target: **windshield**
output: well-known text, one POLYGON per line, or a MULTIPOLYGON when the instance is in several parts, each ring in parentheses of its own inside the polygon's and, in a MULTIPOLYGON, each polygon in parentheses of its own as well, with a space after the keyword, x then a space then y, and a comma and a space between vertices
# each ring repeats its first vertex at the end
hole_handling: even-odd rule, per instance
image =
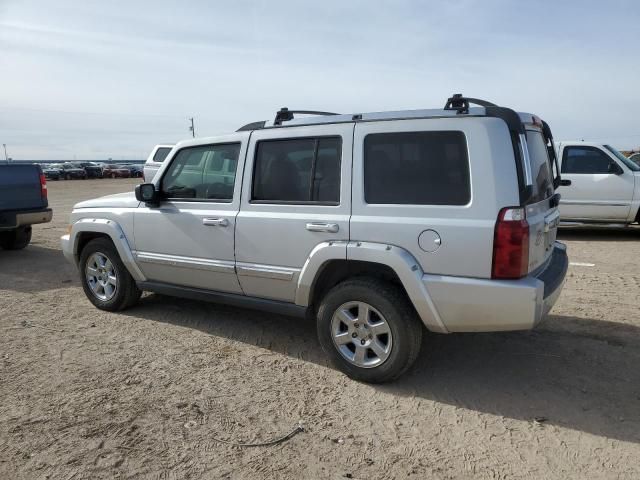
POLYGON ((532 197, 531 202, 534 203, 547 199, 554 194, 553 179, 546 143, 541 132, 537 130, 527 130, 526 133, 533 183, 532 197))
POLYGON ((630 170, 635 171, 640 171, 640 166, 633 161, 624 156, 624 155, 614 148, 608 145, 603 146, 612 153, 615 157, 626 165, 630 170))

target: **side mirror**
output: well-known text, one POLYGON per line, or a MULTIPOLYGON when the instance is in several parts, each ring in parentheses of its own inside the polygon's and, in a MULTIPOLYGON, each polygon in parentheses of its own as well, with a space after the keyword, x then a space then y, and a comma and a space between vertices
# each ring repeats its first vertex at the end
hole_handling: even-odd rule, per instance
POLYGON ((561 179, 560 182, 560 186, 570 186, 572 184, 571 180, 567 179, 561 179))
POLYGON ((624 173, 623 169, 615 162, 611 162, 609 165, 609 173, 615 174, 616 175, 620 175, 624 173))
POLYGON ((145 183, 135 186, 135 195, 137 200, 141 202, 145 202, 148 206, 157 206, 159 203, 159 194, 155 187, 154 183, 145 183))

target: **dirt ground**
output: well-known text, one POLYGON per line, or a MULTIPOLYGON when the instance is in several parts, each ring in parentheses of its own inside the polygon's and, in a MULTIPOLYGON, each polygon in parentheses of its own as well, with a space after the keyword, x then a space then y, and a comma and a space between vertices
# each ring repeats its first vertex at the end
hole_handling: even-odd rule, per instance
POLYGON ((146 294, 137 307, 117 315, 99 311, 86 300, 73 267, 64 260, 58 244, 73 204, 84 199, 132 189, 135 179, 49 182, 50 202, 55 212, 52 223, 34 227, 33 244, 22 252, 0 252, 0 479, 197 478, 341 478, 374 479, 405 478, 555 479, 640 479, 640 230, 564 230, 560 236, 568 245, 572 263, 567 283, 552 316, 534 331, 524 333, 433 335, 426 339, 415 369, 396 383, 379 387, 356 383, 329 367, 316 339, 313 324, 270 314, 146 294), (258 442, 289 434, 302 421, 306 430, 275 446, 242 448, 217 441, 258 442))

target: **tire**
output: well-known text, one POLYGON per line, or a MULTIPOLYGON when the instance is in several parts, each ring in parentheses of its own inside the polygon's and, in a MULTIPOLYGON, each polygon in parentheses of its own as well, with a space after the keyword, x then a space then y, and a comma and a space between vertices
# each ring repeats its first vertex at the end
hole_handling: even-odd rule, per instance
POLYGON ((317 315, 317 334, 322 347, 336 367, 352 379, 370 383, 382 383, 395 380, 409 369, 415 361, 419 353, 422 341, 423 327, 405 293, 398 286, 371 278, 364 277, 344 281, 333 288, 321 301, 317 315), (366 306, 369 312, 366 322, 359 318, 366 309, 361 309, 366 306), (366 351, 364 356, 357 357, 357 351, 366 351), (338 334, 342 340, 333 341, 338 334), (351 317, 339 313, 347 311, 351 317), (353 359, 347 359, 348 355, 353 355, 353 359), (342 320, 348 318, 347 322, 342 320))
POLYGON ((99 309, 109 311, 119 311, 130 307, 137 303, 142 293, 138 288, 134 280, 122 262, 113 243, 108 238, 96 238, 87 243, 81 253, 79 262, 80 278, 85 294, 91 303, 99 309), (91 275, 88 268, 92 268, 96 275, 91 275), (115 283, 110 279, 115 276, 115 283), (106 259, 106 262, 101 262, 100 259, 106 259))
POLYGON ((23 226, 11 231, 4 232, 0 232, 0 247, 6 250, 18 250, 23 249, 30 243, 32 235, 32 226, 23 226))

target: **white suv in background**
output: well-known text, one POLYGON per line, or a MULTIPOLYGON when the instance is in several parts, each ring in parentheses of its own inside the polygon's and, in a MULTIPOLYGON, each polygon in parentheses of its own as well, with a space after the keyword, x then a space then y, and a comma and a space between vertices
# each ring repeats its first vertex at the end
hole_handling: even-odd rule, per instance
POLYGON ((166 144, 155 145, 145 162, 143 170, 143 176, 146 181, 152 181, 156 173, 167 157, 174 145, 166 144))
POLYGON ((134 305, 143 290, 260 309, 295 316, 314 317, 320 342, 337 367, 356 380, 386 382, 406 372, 419 353, 423 331, 443 333, 532 329, 550 310, 560 295, 568 265, 565 246, 556 241, 560 181, 550 127, 538 117, 456 94, 440 109, 340 115, 321 112, 279 110, 274 121, 253 122, 228 135, 184 141, 175 146, 152 180, 130 192, 82 202, 74 206, 69 233, 61 238, 65 256, 79 267, 82 284, 88 299, 98 308, 115 312, 134 305), (294 118, 294 113, 319 114, 313 117, 294 118))

